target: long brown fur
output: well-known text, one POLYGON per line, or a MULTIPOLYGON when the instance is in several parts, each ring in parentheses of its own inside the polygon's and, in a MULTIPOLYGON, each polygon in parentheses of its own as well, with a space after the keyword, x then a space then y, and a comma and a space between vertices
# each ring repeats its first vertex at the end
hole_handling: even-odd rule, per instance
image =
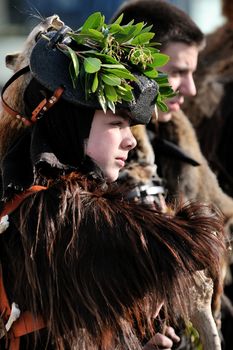
POLYGON ((219 263, 223 247, 222 240, 222 222, 218 214, 207 207, 196 204, 190 204, 177 211, 174 217, 164 215, 139 205, 122 200, 122 191, 114 189, 107 191, 98 186, 94 191, 93 186, 77 174, 73 174, 50 185, 48 189, 34 195, 25 201, 19 210, 13 215, 11 223, 17 229, 2 236, 1 254, 9 265, 3 265, 3 272, 11 271, 14 283, 11 293, 13 300, 16 300, 22 310, 29 310, 44 317, 48 330, 48 337, 54 341, 57 349, 75 349, 75 344, 80 342, 80 336, 87 349, 113 349, 118 345, 123 349, 141 349, 140 341, 143 337, 154 334, 153 321, 155 313, 161 302, 165 305, 166 312, 174 321, 177 313, 187 316, 188 295, 186 290, 193 282, 193 272, 207 268, 211 277, 215 279, 219 273, 219 263))

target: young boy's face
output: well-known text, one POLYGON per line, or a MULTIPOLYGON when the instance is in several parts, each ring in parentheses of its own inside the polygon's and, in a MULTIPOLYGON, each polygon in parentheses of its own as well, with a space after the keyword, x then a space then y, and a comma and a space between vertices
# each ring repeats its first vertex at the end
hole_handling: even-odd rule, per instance
POLYGON ((101 168, 108 182, 115 181, 118 177, 120 169, 124 167, 126 160, 128 156, 128 152, 136 146, 136 141, 130 129, 130 122, 128 118, 124 118, 107 110, 106 114, 101 110, 97 110, 94 115, 89 137, 86 143, 85 153, 101 168))
POLYGON ((168 106, 169 112, 165 113, 159 112, 159 121, 166 122, 170 120, 172 116, 172 112, 180 110, 182 104, 183 104, 185 96, 194 96, 196 93, 196 89, 195 84, 193 78, 193 74, 196 69, 199 49, 196 45, 191 45, 191 46, 181 42, 171 42, 166 46, 162 52, 170 56, 170 60, 165 66, 161 67, 161 71, 168 73, 169 82, 173 89, 177 94, 176 96, 165 101, 168 106))

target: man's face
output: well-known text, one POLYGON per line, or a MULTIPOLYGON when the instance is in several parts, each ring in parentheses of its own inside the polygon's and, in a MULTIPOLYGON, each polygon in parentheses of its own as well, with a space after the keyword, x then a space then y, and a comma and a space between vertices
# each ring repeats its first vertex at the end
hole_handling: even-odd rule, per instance
POLYGON ((177 94, 176 96, 166 101, 170 112, 165 113, 159 112, 159 121, 166 122, 170 120, 172 116, 172 112, 178 111, 184 101, 184 96, 194 96, 196 93, 196 89, 193 78, 193 74, 196 68, 197 64, 199 49, 198 47, 194 45, 190 46, 184 43, 178 42, 171 42, 166 46, 162 52, 170 56, 170 61, 160 69, 168 74, 169 82, 173 89, 177 94))

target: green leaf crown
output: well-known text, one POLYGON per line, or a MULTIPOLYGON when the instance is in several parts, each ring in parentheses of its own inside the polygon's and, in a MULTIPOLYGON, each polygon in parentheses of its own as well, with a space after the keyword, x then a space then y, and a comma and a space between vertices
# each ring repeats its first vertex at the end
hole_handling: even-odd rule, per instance
POLYGON ((90 94, 96 94, 99 102, 105 113, 108 108, 115 112, 115 104, 124 101, 130 102, 134 100, 132 89, 130 82, 136 80, 136 77, 131 73, 136 71, 156 81, 159 87, 159 92, 155 102, 162 112, 168 110, 164 100, 174 95, 173 91, 169 84, 167 75, 158 71, 156 67, 161 67, 167 63, 169 59, 167 55, 160 53, 157 47, 160 43, 150 42, 156 33, 150 32, 152 26, 148 26, 143 22, 135 24, 133 20, 126 25, 121 25, 123 14, 112 24, 104 24, 105 18, 99 11, 89 16, 81 28, 76 31, 67 34, 76 45, 75 49, 64 43, 59 44, 59 49, 71 58, 70 73, 74 87, 77 86, 78 76, 82 77, 84 84, 86 100, 90 94))

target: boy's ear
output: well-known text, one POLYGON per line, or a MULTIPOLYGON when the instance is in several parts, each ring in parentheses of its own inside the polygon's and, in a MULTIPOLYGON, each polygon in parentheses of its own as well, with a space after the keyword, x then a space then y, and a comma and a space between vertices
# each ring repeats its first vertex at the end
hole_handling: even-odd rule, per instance
POLYGON ((20 52, 16 52, 16 53, 6 55, 5 59, 5 63, 6 67, 12 70, 14 70, 17 60, 20 54, 20 52))

